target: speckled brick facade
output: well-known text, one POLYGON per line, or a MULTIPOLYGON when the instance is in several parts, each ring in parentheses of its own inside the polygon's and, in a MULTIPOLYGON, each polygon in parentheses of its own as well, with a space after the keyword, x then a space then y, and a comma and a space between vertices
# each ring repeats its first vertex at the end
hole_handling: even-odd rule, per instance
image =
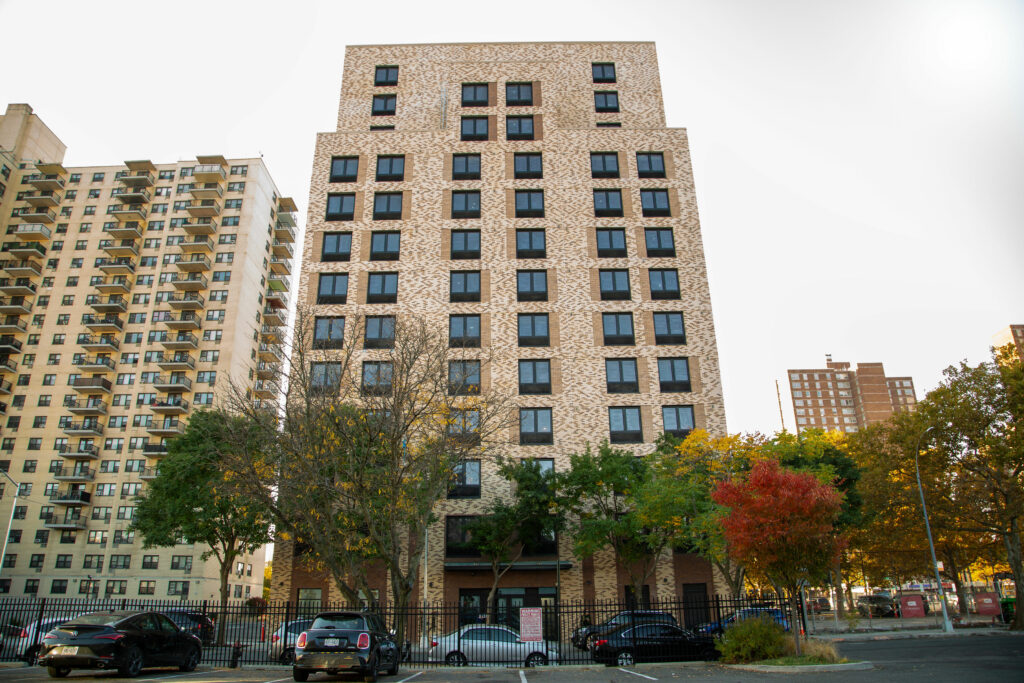
MULTIPOLYGON (((662 405, 693 405, 696 425, 722 435, 726 429, 718 356, 686 132, 666 127, 654 44, 650 43, 526 43, 375 46, 347 48, 337 131, 318 135, 313 167, 303 267, 298 289, 299 304, 314 305, 320 272, 349 273, 347 304, 315 306, 318 315, 418 314, 446 328, 450 313, 482 314, 482 356, 491 359, 483 384, 515 394, 518 388, 518 359, 552 359, 552 395, 515 397, 519 407, 552 407, 554 444, 521 446, 512 432, 506 456, 553 458, 557 469, 565 468, 569 454, 609 437, 608 406, 641 406, 644 443, 624 446, 640 454, 650 452, 662 427, 662 405), (607 394, 604 365, 605 358, 637 358, 640 393, 607 394), (519 348, 516 319, 519 312, 549 312, 551 323, 550 347, 519 348), (690 359, 692 392, 660 393, 657 357, 684 356, 690 359), (600 324, 601 312, 632 312, 636 339, 635 346, 603 346, 600 324), (686 345, 654 345, 653 311, 682 311, 686 328, 686 345), (481 270, 481 302, 449 303, 449 272, 453 270, 481 270), (366 304, 366 272, 399 272, 398 301, 394 304, 366 304), (596 271, 607 268, 629 269, 631 300, 600 301, 596 271), (548 301, 517 302, 516 270, 547 270, 548 301), (679 300, 651 300, 647 274, 649 268, 677 268, 681 294, 679 300), (482 245, 479 260, 450 260, 448 235, 455 229, 480 229, 482 245), (369 261, 368 239, 374 230, 401 231, 401 252, 399 261, 369 261), (546 229, 546 259, 516 259, 514 230, 533 227, 546 229), (647 258, 643 235, 645 227, 672 227, 677 251, 674 258, 647 258), (322 232, 352 232, 352 259, 347 262, 321 262, 322 232), (595 228, 625 227, 627 257, 597 258, 595 228), (544 190, 544 218, 514 218, 513 192, 518 189, 544 190), (453 219, 450 214, 452 190, 480 190, 481 218, 453 219), (593 189, 621 189, 625 215, 613 218, 595 218, 593 189), (372 220, 374 192, 403 192, 402 220, 372 220), (667 188, 671 201, 671 217, 642 217, 640 190, 667 188), (512 155, 517 152, 543 153, 543 179, 513 179, 512 155), (328 193, 356 193, 354 221, 325 221, 328 193), (480 180, 451 180, 451 154, 480 153, 482 171, 480 180), (518 142, 505 139, 505 115, 534 115, 538 139, 518 142), (405 177, 400 183, 375 181, 376 155, 405 155, 405 177), (492 140, 460 141, 460 116, 489 116, 492 140), (620 178, 591 178, 590 152, 617 152, 620 178), (667 178, 638 178, 636 152, 663 152, 667 178), (331 159, 336 156, 359 157, 356 182, 330 183, 331 159), (462 107, 460 101, 462 83, 489 83, 490 107, 462 107), (533 82, 534 106, 505 106, 506 82, 533 82), (594 91, 617 90, 621 112, 595 113, 594 91), (371 102, 376 94, 396 94, 397 104, 394 116, 371 116, 371 102), (598 84, 592 81, 592 62, 615 63, 616 83, 598 84), (374 86, 377 65, 398 65, 398 86, 374 86), (602 121, 621 123, 619 128, 597 127, 602 121), (379 125, 393 125, 395 130, 370 130, 379 125)), ((494 495, 508 495, 508 488, 484 462, 481 499, 445 500, 437 506, 438 522, 429 529, 428 599, 457 600, 460 588, 489 585, 490 572, 445 571, 445 515, 478 514, 494 495)), ((622 585, 612 552, 602 552, 586 563, 571 557, 572 539, 562 534, 559 557, 573 564, 559 575, 564 599, 622 597, 622 585)), ((689 555, 681 563, 668 556, 659 561, 651 595, 681 595, 679 565, 688 576, 700 575, 714 591, 710 567, 689 555)), ((298 584, 289 580, 292 558, 288 544, 277 545, 273 597, 295 597, 298 584)), ((555 586, 555 571, 510 572, 503 586, 555 586)))

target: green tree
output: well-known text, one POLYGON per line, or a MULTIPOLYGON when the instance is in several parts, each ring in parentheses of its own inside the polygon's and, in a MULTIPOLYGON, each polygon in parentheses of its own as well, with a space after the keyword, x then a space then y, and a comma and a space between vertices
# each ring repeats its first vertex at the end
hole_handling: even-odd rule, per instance
MULTIPOLYGON (((236 448, 231 435, 244 431, 240 423, 246 419, 216 411, 198 411, 191 416, 183 435, 169 442, 167 456, 161 461, 159 474, 139 497, 132 526, 143 536, 144 548, 175 546, 183 539, 207 545, 201 556, 202 561, 215 556, 219 566, 221 612, 225 610, 228 599, 229 578, 236 559, 241 555, 253 552, 270 541, 269 515, 260 502, 238 494, 230 487, 231 471, 225 468, 224 454, 236 448)), ((219 619, 218 642, 223 642, 225 619, 219 619)))
POLYGON ((537 461, 526 460, 518 462, 510 461, 502 463, 499 469, 500 474, 514 484, 514 493, 509 503, 498 496, 489 506, 484 514, 476 519, 468 528, 470 546, 477 550, 490 565, 493 578, 486 604, 488 623, 494 623, 496 595, 501 579, 527 551, 537 549, 545 540, 557 539, 557 533, 562 523, 554 472, 543 469, 537 461))

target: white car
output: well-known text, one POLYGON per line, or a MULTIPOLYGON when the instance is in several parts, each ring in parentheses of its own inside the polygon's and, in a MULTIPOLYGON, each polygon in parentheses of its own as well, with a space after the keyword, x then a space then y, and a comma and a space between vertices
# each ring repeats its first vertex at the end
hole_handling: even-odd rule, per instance
POLYGON ((434 662, 443 662, 452 666, 464 666, 468 664, 497 664, 520 665, 528 667, 541 666, 558 661, 558 651, 545 641, 522 641, 517 631, 506 626, 496 625, 479 625, 474 624, 464 626, 452 633, 437 639, 431 639, 428 660, 434 662))

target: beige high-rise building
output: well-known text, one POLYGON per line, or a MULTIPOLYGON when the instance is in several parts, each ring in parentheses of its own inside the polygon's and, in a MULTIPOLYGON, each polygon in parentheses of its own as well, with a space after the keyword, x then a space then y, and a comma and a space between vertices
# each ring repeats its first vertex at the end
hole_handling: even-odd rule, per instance
MULTIPOLYGON (((0 293, 0 465, 20 487, 0 574, 0 593, 47 597, 214 598, 220 585, 216 560, 201 561, 204 546, 189 544, 147 551, 129 529, 136 496, 157 473, 169 439, 181 434, 192 410, 216 405, 229 380, 251 388, 255 396, 270 395, 260 380, 282 356, 278 346, 285 326, 295 222, 293 200, 281 196, 261 159, 200 156, 194 161, 163 163, 135 160, 112 166, 63 167, 64 145, 25 104, 11 104, 0 120, 0 226, 3 230, 0 293)), ((262 550, 241 559, 231 575, 231 597, 261 596, 264 555, 262 550)), ((0 501, 0 514, 7 520, 15 491, 5 478, 0 501)))
MULTIPOLYGON (((559 470, 568 467, 568 455, 605 440, 639 454, 650 453, 662 431, 683 435, 695 427, 724 435, 726 424, 715 334, 686 131, 666 126, 655 46, 651 43, 569 43, 354 46, 346 49, 337 130, 319 134, 313 164, 304 265, 296 298, 322 318, 368 315, 367 340, 353 340, 362 361, 372 361, 393 317, 421 315, 447 332, 452 346, 478 349, 489 360, 479 381, 501 393, 516 394, 517 418, 507 455, 538 459, 559 470)), ((468 461, 428 533, 428 559, 414 598, 482 605, 492 574, 480 558, 465 555, 466 521, 483 511, 502 485, 489 462, 468 461)), ((535 605, 554 599, 558 581, 564 599, 625 598, 626 574, 609 548, 581 561, 572 555, 573 539, 564 534, 536 555, 522 558, 503 579, 498 606, 535 605)), ((716 589, 710 565, 693 554, 668 552, 661 557, 643 593, 662 598, 707 595, 716 589)), ((341 597, 327 579, 295 556, 292 542, 275 545, 273 598, 316 601, 341 597)), ((383 574, 374 582, 383 597, 389 593, 383 574)))
POLYGON ((1013 345, 1019 357, 1024 361, 1024 324, 1011 324, 992 337, 992 341, 993 347, 998 348, 1008 345, 1013 345))
POLYGON ((886 377, 882 363, 859 363, 854 370, 849 362, 836 362, 827 354, 825 368, 803 369, 789 369, 788 373, 797 432, 809 429, 836 430, 852 433, 863 427, 884 421, 897 412, 914 410, 917 400, 912 377, 886 377))

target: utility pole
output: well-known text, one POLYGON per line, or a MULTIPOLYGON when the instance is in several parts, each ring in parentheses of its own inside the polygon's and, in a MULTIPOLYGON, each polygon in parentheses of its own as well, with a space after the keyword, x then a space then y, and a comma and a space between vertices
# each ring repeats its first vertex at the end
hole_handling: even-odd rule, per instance
POLYGON ((782 427, 783 432, 786 430, 781 399, 781 393, 779 383, 777 379, 775 381, 776 387, 778 404, 780 416, 780 420, 782 427))

